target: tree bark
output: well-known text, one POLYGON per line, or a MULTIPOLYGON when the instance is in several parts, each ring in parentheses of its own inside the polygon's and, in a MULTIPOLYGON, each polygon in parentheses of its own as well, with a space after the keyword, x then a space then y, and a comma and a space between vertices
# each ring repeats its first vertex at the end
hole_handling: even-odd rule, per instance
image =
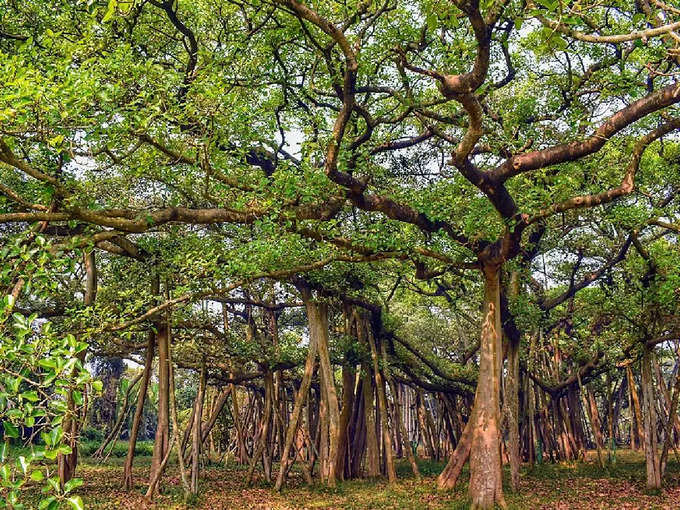
MULTIPOLYGON (((520 449, 519 418, 519 391, 520 387, 519 358, 520 340, 519 331, 516 330, 505 336, 507 343, 507 374, 505 382, 504 403, 504 412, 508 435, 508 456, 511 474, 511 488, 516 493, 519 489, 520 449)), ((519 275, 517 271, 511 271, 507 289, 507 298, 516 299, 519 294, 519 275)))
POLYGON ((154 332, 150 331, 148 335, 148 341, 145 356, 145 361, 143 377, 139 391, 128 445, 128 449, 123 476, 124 480, 123 485, 125 490, 131 490, 133 486, 132 471, 135 449, 141 423, 152 370, 156 338, 154 332))
POLYGON ((493 509, 495 504, 506 507, 503 495, 500 447, 500 388, 502 359, 499 274, 500 269, 498 265, 485 264, 483 268, 484 282, 484 321, 482 327, 480 346, 480 364, 478 381, 471 418, 472 434, 470 454, 470 476, 469 493, 472 509, 493 509))
POLYGON ((364 471, 366 476, 372 478, 380 475, 378 440, 377 440, 375 416, 374 401, 374 393, 370 367, 365 363, 362 368, 363 374, 363 382, 362 386, 364 409, 364 416, 366 440, 366 445, 364 471))
POLYGON ((370 324, 366 320, 366 335, 369 342, 373 366, 373 370, 377 391, 381 426, 384 445, 384 455, 389 483, 396 483, 397 480, 394 462, 394 454, 392 444, 392 440, 388 424, 387 401, 385 391, 385 383, 379 365, 379 361, 376 343, 370 324))
MULTIPOLYGON (((62 427, 71 448, 71 453, 67 454, 58 454, 57 460, 59 481, 63 489, 65 483, 72 479, 75 475, 78 462, 78 438, 82 423, 79 419, 75 401, 73 397, 73 393, 70 390, 67 399, 68 411, 63 421, 62 427)), ((83 303, 85 307, 93 306, 95 300, 97 291, 97 273, 95 257, 95 252, 92 250, 84 254, 83 261, 86 277, 83 303)), ((88 350, 86 349, 77 354, 77 358, 81 363, 85 363, 85 358, 88 350)))
POLYGON ((425 415, 426 411, 424 403, 424 395, 422 389, 418 388, 417 393, 417 413, 419 426, 423 440, 423 443, 425 448, 426 456, 431 459, 435 459, 435 452, 434 447, 425 415))
MULTIPOLYGON (((206 386, 206 366, 205 359, 202 363, 199 378, 199 384, 196 399, 193 423, 192 442, 192 454, 191 475, 190 492, 195 495, 198 494, 198 488, 199 466, 200 456, 202 441, 201 427, 206 386)), ((179 452, 180 457, 183 452, 179 452)))
POLYGON ((641 414, 640 404, 632 371, 630 365, 627 365, 626 370, 628 382, 630 399, 631 399, 633 406, 631 413, 631 426, 636 444, 636 448, 640 448, 644 442, 643 423, 641 414))
POLYGON ((641 379, 642 383, 643 401, 644 409, 643 413, 644 425, 644 447, 646 463, 647 483, 647 489, 661 489, 661 476, 660 465, 657 447, 657 421, 656 406, 653 385, 651 361, 652 354, 650 349, 645 346, 642 361, 641 379))
POLYGON ((453 489, 455 486, 465 464, 469 458, 472 438, 472 430, 471 421, 468 421, 459 439, 455 450, 451 453, 447 465, 437 479, 438 486, 443 489, 453 489))
POLYGON ((271 370, 267 369, 264 376, 264 385, 265 395, 264 410, 260 427, 261 433, 257 444, 254 449, 246 479, 246 484, 249 485, 252 483, 253 474, 259 458, 263 454, 267 441, 271 419, 271 413, 273 406, 272 398, 273 396, 273 378, 271 370))
MULTIPOLYGON (((308 395, 315 364, 317 352, 317 335, 310 334, 308 350, 304 371, 299 389, 296 395, 293 411, 291 415, 286 434, 285 443, 283 447, 280 464, 280 467, 275 486, 275 490, 280 491, 283 485, 288 468, 288 463, 292 445, 297 431, 304 402, 308 395)), ((309 293, 305 296, 309 299, 309 293)))
POLYGON ((116 443, 115 441, 118 437, 124 421, 128 414, 128 406, 129 398, 134 388, 143 376, 143 372, 137 375, 129 384, 124 396, 120 411, 115 423, 110 432, 100 446, 91 457, 102 457, 106 448, 114 440, 114 447, 116 443))
POLYGON ((334 487, 337 479, 336 472, 340 425, 340 417, 336 390, 329 352, 329 336, 328 309, 326 303, 317 303, 307 300, 306 305, 311 335, 316 335, 316 340, 319 357, 319 362, 321 375, 322 391, 327 404, 329 447, 328 451, 327 482, 329 486, 334 487))
POLYGON ((158 323, 158 334, 157 334, 159 369, 158 386, 158 416, 151 467, 150 476, 152 479, 159 469, 162 462, 169 447, 169 330, 167 320, 165 317, 158 323))
MULTIPOLYGON (((402 419, 400 405, 399 401, 395 401, 393 421, 396 421, 398 429, 400 430, 400 437, 402 441, 403 451, 405 452, 412 469, 414 476, 417 481, 421 481, 421 476, 419 470, 414 454, 408 439, 408 434, 406 430, 402 419)), ((390 376, 386 374, 387 379, 393 395, 397 398, 397 388, 390 376)))
POLYGON ((337 475, 341 480, 345 480, 345 467, 348 461, 349 429, 349 425, 352 413, 354 402, 354 386, 356 377, 353 369, 346 365, 342 366, 342 376, 343 382, 342 391, 342 410, 340 416, 337 462, 335 470, 337 475))

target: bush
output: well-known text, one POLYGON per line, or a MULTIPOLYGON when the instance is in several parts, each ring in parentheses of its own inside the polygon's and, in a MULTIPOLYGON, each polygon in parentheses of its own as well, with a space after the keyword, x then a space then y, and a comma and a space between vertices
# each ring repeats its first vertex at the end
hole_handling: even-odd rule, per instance
POLYGON ((101 430, 90 426, 85 428, 82 432, 82 436, 84 440, 96 442, 101 443, 104 439, 104 432, 101 430))
MULTIPOLYGON (((135 456, 141 457, 152 456, 153 452, 153 441, 137 441, 135 448, 135 456)), ((82 441, 79 446, 81 454, 84 456, 92 456, 101 445, 101 441, 82 441)), ((115 446, 110 456, 118 458, 125 458, 127 455, 128 445, 128 441, 118 441, 115 446)), ((111 445, 108 445, 105 455, 107 455, 111 445)))

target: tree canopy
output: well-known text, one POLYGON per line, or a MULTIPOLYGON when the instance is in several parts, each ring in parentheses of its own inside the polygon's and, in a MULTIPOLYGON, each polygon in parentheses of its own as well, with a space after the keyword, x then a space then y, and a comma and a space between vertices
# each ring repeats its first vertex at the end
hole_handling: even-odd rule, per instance
MULTIPOLYGON (((419 430, 428 430, 429 413, 448 421, 450 460, 438 483, 451 488, 469 457, 471 502, 475 509, 503 505, 500 444, 507 438, 514 487, 519 457, 530 458, 536 441, 559 456, 575 456, 578 446, 531 427, 543 400, 564 423, 571 408, 584 407, 599 454, 605 435, 614 441, 612 406, 608 434, 597 415, 597 397, 604 403, 633 385, 630 365, 639 366, 645 434, 649 486, 660 486, 668 443, 658 460, 656 442, 666 443, 677 416, 676 369, 664 368, 680 338, 678 238, 680 231, 680 113, 680 8, 660 0, 540 0, 362 1, 234 0, 0 1, 0 241, 4 295, 1 328, 9 340, 20 317, 49 321, 49 334, 89 348, 61 353, 82 369, 87 355, 122 358, 143 366, 134 422, 138 428, 157 352, 158 422, 148 497, 153 497, 175 441, 182 467, 186 442, 193 441, 189 488, 196 493, 204 395, 214 389, 238 404, 235 387, 263 395, 257 439, 280 429, 276 449, 253 437, 252 467, 265 450, 264 471, 280 488, 296 455, 294 442, 310 419, 314 390, 327 428, 320 475, 327 483, 359 473, 350 464, 374 456, 375 436, 348 448, 359 405, 377 407, 373 425, 383 436, 384 469, 392 481, 391 449, 402 452, 398 422, 407 424, 401 387, 413 389, 420 405, 419 430), (198 376, 191 419, 182 437, 176 412, 174 370, 192 370, 198 376), (667 419, 655 411, 653 379, 665 389, 667 419), (279 461, 280 473, 272 475, 272 458, 279 461)), ((74 385, 64 396, 65 447, 58 461, 62 487, 75 473, 80 406, 74 385)), ((124 481, 130 488, 135 429, 124 481)), ((438 438, 421 436, 433 455, 438 438)), ((233 423, 240 449, 245 448, 240 425, 233 423)), ((364 460, 371 476, 379 464, 364 460)), ((0 414, 13 407, 0 398, 0 414)), ((4 436, 14 438, 11 419, 4 436)))

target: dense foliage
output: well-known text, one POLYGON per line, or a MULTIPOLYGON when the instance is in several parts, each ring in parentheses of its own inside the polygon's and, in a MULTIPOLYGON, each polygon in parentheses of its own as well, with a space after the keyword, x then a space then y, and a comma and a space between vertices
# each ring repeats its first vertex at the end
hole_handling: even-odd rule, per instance
MULTIPOLYGON (((660 487, 669 448, 679 440, 677 351, 679 342, 680 124, 680 9, 660 0, 459 0, 443 1, 153 0, 0 0, 0 239, 3 297, 0 327, 1 419, 10 443, 45 444, 44 457, 59 455, 58 479, 46 475, 61 502, 76 485, 77 437, 99 431, 97 458, 112 454, 119 439, 129 440, 123 485, 130 490, 136 439, 155 438, 147 497, 156 495, 170 455, 178 461, 187 501, 198 492, 199 459, 229 454, 249 466, 248 483, 261 460, 264 478, 280 490, 295 459, 324 481, 383 473, 394 481, 393 452, 417 464, 407 453, 450 458, 438 484, 452 488, 469 458, 471 504, 478 509, 504 503, 500 466, 507 457, 515 490, 520 460, 576 458, 589 446, 601 453, 621 442, 646 449, 649 487, 660 487), (85 391, 88 367, 105 384, 99 401, 85 391), (31 426, 41 435, 24 436, 31 426)), ((7 502, 17 508, 20 483, 34 473, 23 456, 2 465, 7 502)))

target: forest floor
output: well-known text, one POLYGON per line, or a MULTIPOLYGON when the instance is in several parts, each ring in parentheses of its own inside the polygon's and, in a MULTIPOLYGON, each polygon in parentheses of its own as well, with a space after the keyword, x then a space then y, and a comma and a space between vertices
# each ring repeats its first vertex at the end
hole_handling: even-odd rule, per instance
MULTIPOLYGON (((248 489, 244 485, 245 467, 232 464, 207 466, 201 473, 200 497, 191 507, 206 509, 466 509, 467 473, 463 473, 461 481, 454 491, 441 491, 436 488, 436 477, 443 467, 443 463, 424 461, 419 464, 424 477, 421 482, 414 481, 407 464, 399 464, 399 482, 391 488, 384 479, 341 482, 334 490, 321 486, 306 486, 299 472, 293 471, 287 487, 279 494, 261 479, 248 489)), ((603 469, 598 467, 593 451, 581 462, 536 465, 533 470, 522 469, 520 490, 516 495, 509 490, 507 466, 505 493, 509 509, 680 509, 680 465, 674 457, 670 459, 664 490, 650 494, 645 488, 645 464, 641 453, 618 449, 616 463, 603 469)), ((124 510, 186 508, 182 503, 182 483, 176 466, 169 466, 163 482, 163 494, 150 506, 143 496, 148 475, 149 457, 138 457, 135 462, 135 490, 128 493, 121 489, 122 458, 112 458, 104 465, 98 465, 88 458, 84 459, 78 474, 85 482, 79 490, 87 508, 124 510)))

